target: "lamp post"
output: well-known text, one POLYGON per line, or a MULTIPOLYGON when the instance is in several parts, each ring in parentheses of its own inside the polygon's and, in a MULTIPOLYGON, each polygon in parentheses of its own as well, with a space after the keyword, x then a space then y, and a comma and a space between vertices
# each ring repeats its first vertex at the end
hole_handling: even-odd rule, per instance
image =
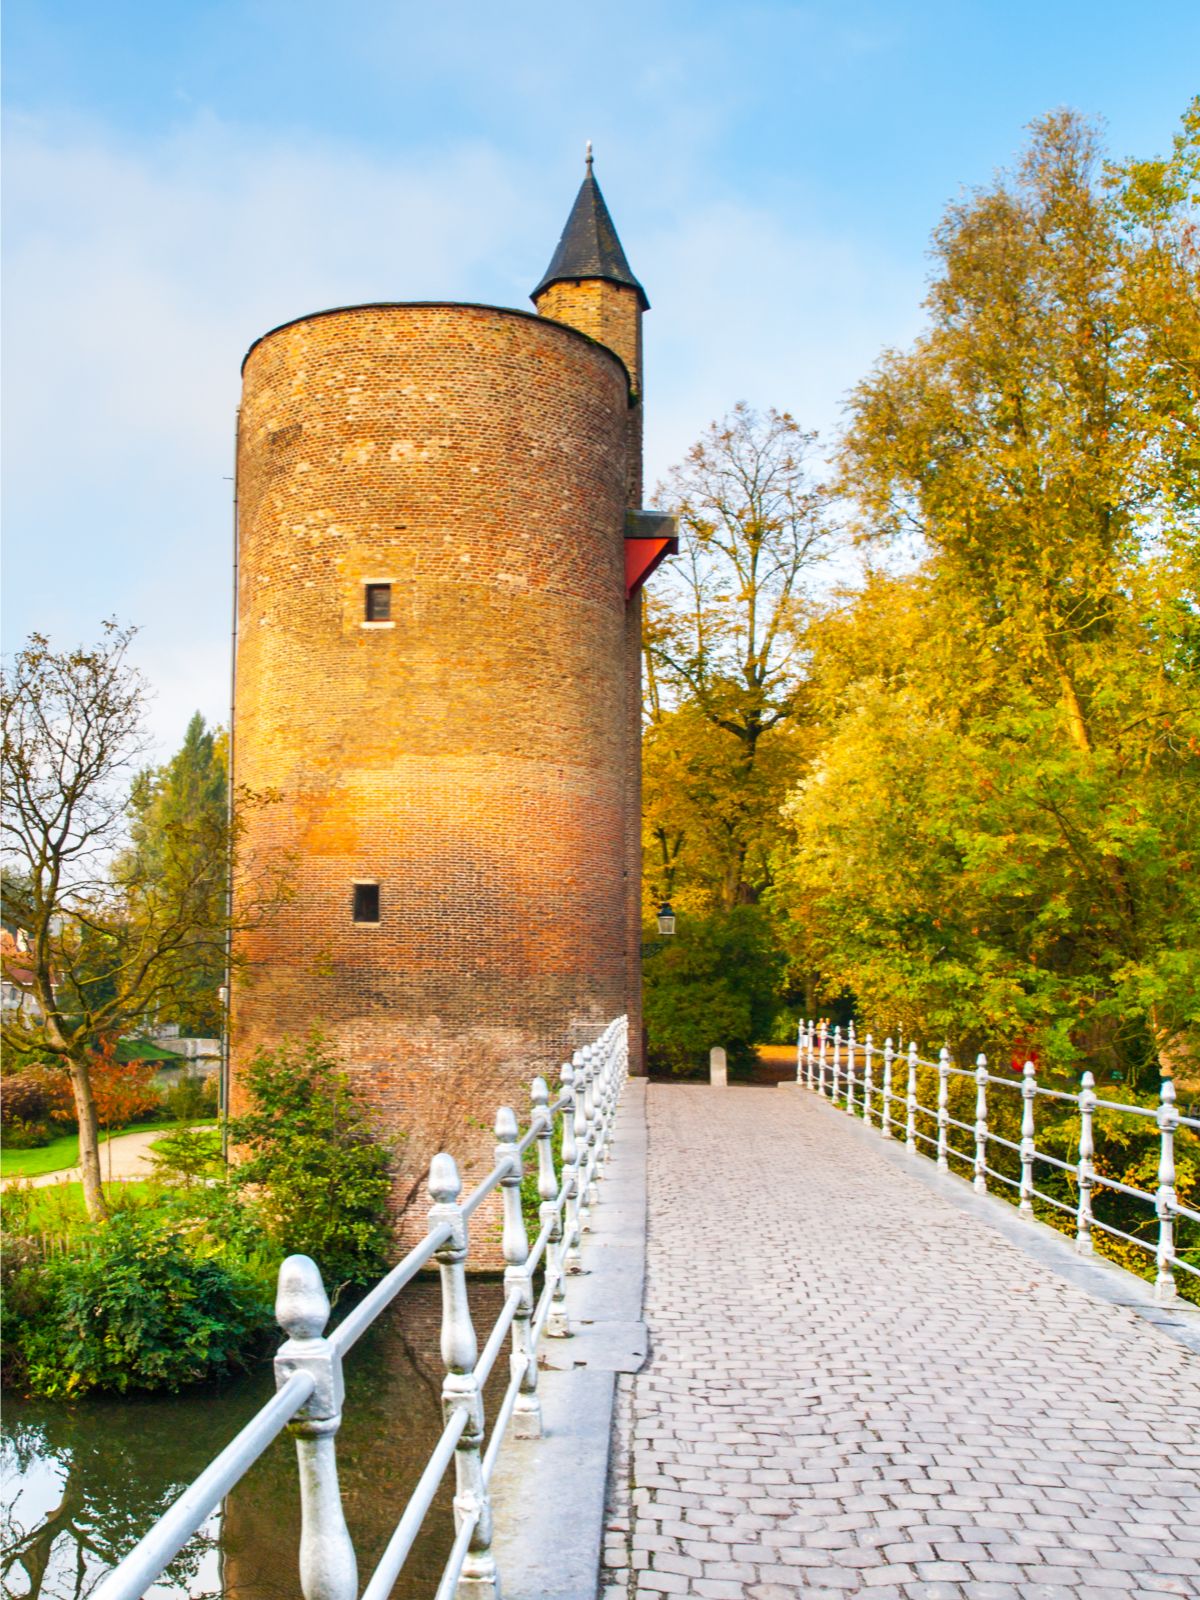
POLYGON ((669 902, 664 900, 660 905, 657 915, 657 931, 662 936, 672 936, 675 932, 675 915, 669 902))

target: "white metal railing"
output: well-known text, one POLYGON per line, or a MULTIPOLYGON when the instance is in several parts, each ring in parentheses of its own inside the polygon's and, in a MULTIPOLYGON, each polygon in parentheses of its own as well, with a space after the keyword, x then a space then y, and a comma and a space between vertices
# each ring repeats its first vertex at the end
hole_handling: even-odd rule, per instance
POLYGON ((464 1200, 457 1163, 444 1151, 431 1161, 429 1232, 325 1337, 330 1307, 317 1265, 305 1255, 288 1256, 279 1269, 276 1316, 287 1338, 274 1359, 277 1391, 93 1592, 93 1600, 138 1600, 273 1440, 289 1425, 296 1441, 301 1501, 300 1584, 305 1600, 358 1600, 357 1559, 341 1508, 335 1445, 344 1399, 342 1359, 367 1328, 430 1260, 439 1266, 442 1297, 441 1354, 446 1370, 442 1394, 445 1426, 361 1598, 387 1600, 452 1459, 455 1465, 454 1538, 435 1600, 470 1594, 471 1600, 499 1599, 500 1585, 492 1549, 492 1512, 489 1487, 509 1423, 517 1437, 540 1438, 543 1429, 537 1389, 537 1350, 540 1337, 569 1335, 564 1276, 581 1270, 581 1236, 588 1230, 627 1068, 627 1022, 621 1016, 561 1069, 561 1092, 552 1104, 545 1080, 533 1081, 530 1127, 522 1137, 512 1108, 497 1110, 495 1165, 464 1200), (502 1191, 505 1300, 480 1352, 470 1312, 466 1271, 469 1217, 499 1184, 502 1191), (488 1434, 481 1393, 511 1328, 510 1380, 488 1434), (523 1156, 536 1143, 540 1229, 531 1247, 521 1209, 523 1156), (560 1171, 556 1171, 552 1123, 561 1115, 560 1171), (544 1260, 543 1286, 535 1303, 533 1274, 544 1260))
POLYGON ((1176 1270, 1200 1278, 1200 1268, 1177 1255, 1174 1235, 1177 1218, 1200 1224, 1200 1213, 1181 1203, 1176 1193, 1175 1132, 1181 1126, 1200 1131, 1200 1120, 1179 1114, 1174 1083, 1164 1080, 1157 1108, 1098 1099, 1092 1072, 1084 1072, 1077 1095, 1040 1086, 1033 1061, 1025 1061, 1020 1083, 988 1072, 986 1057, 980 1053, 973 1068, 955 1067, 945 1046, 936 1062, 921 1058, 916 1041, 897 1051, 890 1036, 880 1052, 869 1034, 859 1042, 852 1022, 846 1031, 809 1020, 800 1022, 797 1041, 797 1082, 873 1126, 877 1115, 880 1134, 885 1140, 902 1135, 910 1152, 931 1154, 940 1169, 947 1172, 952 1155, 972 1169, 974 1189, 987 1193, 989 1176, 1016 1191, 1020 1213, 1033 1220, 1035 1199, 1074 1218, 1076 1250, 1091 1255, 1095 1228, 1148 1252, 1156 1259, 1155 1297, 1163 1302, 1177 1298, 1176 1270), (1096 1170, 1094 1118, 1097 1109, 1155 1121, 1160 1137, 1156 1193, 1127 1184, 1096 1170), (1068 1103, 1081 1117, 1076 1162, 1070 1163, 1037 1148, 1035 1106, 1038 1099, 1068 1103), (1093 1193, 1098 1186, 1146 1202, 1157 1217, 1157 1238, 1151 1243, 1094 1216, 1093 1193), (988 1087, 1021 1091, 1022 1105, 1020 1140, 1009 1140, 988 1127, 988 1087), (1077 1186, 1078 1200, 1071 1205, 1035 1186, 1035 1169, 1038 1162, 1069 1174, 1077 1186), (950 1116, 949 1089, 951 1077, 972 1078, 977 1089, 972 1123, 950 1116), (1019 1178, 1000 1172, 988 1159, 991 1144, 1013 1152, 1019 1161, 1019 1178), (937 1107, 922 1104, 918 1097, 918 1068, 937 1072, 937 1107), (936 1123, 936 1138, 917 1128, 919 1113, 936 1123), (952 1142, 952 1128, 973 1140, 969 1153, 952 1142), (896 1090, 893 1078, 898 1070, 906 1075, 902 1093, 896 1090), (903 1117, 892 1114, 899 1105, 903 1117))

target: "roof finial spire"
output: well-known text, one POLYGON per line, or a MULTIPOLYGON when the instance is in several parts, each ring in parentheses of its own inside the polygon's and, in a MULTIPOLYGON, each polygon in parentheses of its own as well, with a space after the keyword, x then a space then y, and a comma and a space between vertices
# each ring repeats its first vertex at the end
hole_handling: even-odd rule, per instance
POLYGON ((636 291, 642 310, 648 309, 645 292, 631 272, 593 170, 593 144, 589 139, 585 146, 586 166, 585 175, 550 265, 533 294, 535 304, 544 290, 557 283, 599 279, 631 288, 636 291))

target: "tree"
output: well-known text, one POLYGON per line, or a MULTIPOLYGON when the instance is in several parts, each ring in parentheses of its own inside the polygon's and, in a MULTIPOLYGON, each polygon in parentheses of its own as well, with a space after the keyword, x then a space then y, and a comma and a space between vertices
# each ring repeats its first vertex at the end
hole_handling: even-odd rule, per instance
POLYGON ((116 1054, 116 1041, 110 1036, 101 1040, 89 1066, 89 1078, 99 1126, 108 1134, 109 1180, 112 1181, 112 1149, 111 1136, 113 1131, 127 1126, 133 1119, 152 1111, 158 1100, 153 1088, 154 1066, 144 1061, 119 1061, 116 1054))
POLYGON ((647 604, 645 633, 646 685, 645 783, 648 884, 661 895, 674 894, 680 872, 701 889, 697 898, 726 908, 754 900, 769 877, 769 841, 782 795, 778 751, 793 731, 803 706, 803 654, 799 632, 811 576, 828 549, 822 493, 812 482, 807 462, 815 440, 786 412, 757 413, 740 403, 725 421, 713 424, 670 477, 663 493, 679 518, 684 547, 670 583, 647 604))
POLYGON ((678 933, 653 952, 646 963, 644 1004, 651 1059, 681 1074, 704 1066, 714 1045, 725 1047, 730 1065, 740 1070, 753 1064, 755 1043, 768 1038, 776 1014, 783 959, 766 912, 759 906, 740 906, 710 917, 681 919, 678 933))
POLYGON ((368 1283, 384 1265, 390 1238, 387 1205, 390 1188, 388 1147, 377 1138, 373 1116, 358 1102, 323 1039, 316 1035, 303 1044, 286 1040, 276 1051, 260 1051, 251 1059, 240 1081, 253 1109, 230 1123, 231 1138, 245 1153, 235 1175, 238 1185, 262 1192, 262 1208, 271 1237, 286 1252, 312 1255, 328 1282, 368 1283))
MULTIPOLYGON (((90 1073, 92 1052, 103 1037, 122 1035, 194 1001, 198 975, 223 958, 227 935, 226 882, 242 812, 261 798, 239 792, 232 840, 222 817, 210 806, 174 814, 169 825, 126 848, 126 776, 146 749, 141 720, 147 687, 127 657, 134 631, 108 621, 96 646, 55 653, 45 636, 34 634, 15 657, 3 688, 3 841, 11 869, 28 877, 27 953, 5 973, 36 1000, 36 1014, 5 1010, 2 1036, 11 1049, 56 1063, 69 1073, 78 1116, 84 1197, 90 1218, 103 1219, 107 1210, 101 1183, 95 1100, 90 1073)), ((287 864, 283 859, 246 863, 242 916, 250 925, 262 919, 286 892, 287 864)))
MULTIPOLYGON (((198 855, 216 850, 227 851, 226 818, 228 799, 227 739, 223 733, 208 729, 198 711, 190 720, 182 747, 168 764, 136 774, 130 796, 130 849, 120 869, 127 881, 177 894, 189 883, 208 881, 218 902, 208 908, 207 919, 217 924, 224 916, 225 880, 215 881, 198 855)), ((173 985, 174 1012, 170 1020, 179 1024, 183 1033, 210 1036, 220 1031, 223 1016, 218 992, 224 979, 225 951, 214 948, 181 950, 179 979, 173 985)))
POLYGON ((77 1110, 83 1190, 89 1217, 106 1215, 100 1173, 96 1108, 89 1073, 89 1053, 97 1033, 97 1010, 110 1025, 118 1021, 112 997, 97 995, 111 971, 129 974, 120 953, 126 940, 114 932, 104 867, 120 836, 125 800, 118 782, 144 748, 141 719, 146 685, 126 659, 133 631, 107 622, 99 645, 55 654, 45 636, 35 633, 18 653, 3 685, 3 841, 13 869, 28 879, 28 952, 22 974, 5 973, 33 994, 40 1016, 5 1015, 4 1040, 19 1050, 40 1047, 69 1071, 77 1110))
POLYGON ((0 869, 0 918, 4 931, 14 935, 25 929, 28 923, 31 903, 32 883, 28 875, 5 864, 0 869))
MULTIPOLYGON (((1176 250, 1168 277, 1178 304, 1164 333, 1163 260, 1128 216, 1128 187, 1103 177, 1094 135, 1079 119, 1062 113, 1042 120, 1016 173, 951 207, 934 240, 938 272, 928 297, 929 327, 906 354, 888 354, 853 397, 841 477, 867 541, 911 540, 921 564, 908 578, 875 574, 818 632, 813 684, 824 735, 821 757, 789 806, 795 843, 781 855, 782 898, 801 913, 829 983, 847 984, 880 1015, 988 1046, 1034 1040, 1051 1063, 1185 1070, 1200 1044, 1200 893, 1194 863, 1200 812, 1200 684, 1195 363, 1183 300, 1196 301, 1195 258, 1176 250)), ((1183 191, 1172 190, 1163 232, 1185 238, 1183 191)))

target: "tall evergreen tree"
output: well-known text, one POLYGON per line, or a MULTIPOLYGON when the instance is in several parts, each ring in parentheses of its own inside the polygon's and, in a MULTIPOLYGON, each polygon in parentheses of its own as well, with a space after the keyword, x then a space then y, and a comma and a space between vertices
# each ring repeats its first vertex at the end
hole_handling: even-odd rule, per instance
MULTIPOLYGON (((227 739, 223 731, 209 729, 198 711, 190 720, 181 749, 165 765, 140 772, 133 782, 130 798, 130 849, 117 869, 130 885, 133 910, 148 895, 177 898, 201 883, 207 884, 203 917, 216 928, 223 923, 226 909, 228 834, 226 816, 228 800, 227 739)), ((224 956, 218 939, 180 953, 181 971, 172 992, 174 1013, 159 1020, 178 1023, 184 1034, 214 1035, 222 1026, 218 992, 224 976, 224 956)))

